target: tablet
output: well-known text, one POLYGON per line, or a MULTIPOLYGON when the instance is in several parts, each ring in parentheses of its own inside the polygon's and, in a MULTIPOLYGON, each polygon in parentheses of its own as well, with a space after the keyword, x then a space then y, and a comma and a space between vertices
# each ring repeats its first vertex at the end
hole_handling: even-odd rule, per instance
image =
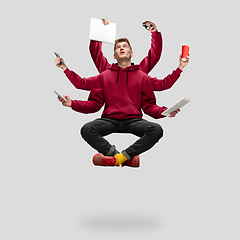
POLYGON ((169 116, 171 112, 176 111, 178 109, 179 109, 185 105, 189 102, 190 102, 190 100, 186 98, 183 98, 180 100, 172 106, 163 112, 162 115, 167 116, 169 116))
POLYGON ((116 23, 114 23, 110 22, 108 25, 104 25, 103 21, 99 19, 91 18, 90 25, 90 32, 89 36, 90 40, 92 40, 109 43, 114 44, 116 39, 116 23))

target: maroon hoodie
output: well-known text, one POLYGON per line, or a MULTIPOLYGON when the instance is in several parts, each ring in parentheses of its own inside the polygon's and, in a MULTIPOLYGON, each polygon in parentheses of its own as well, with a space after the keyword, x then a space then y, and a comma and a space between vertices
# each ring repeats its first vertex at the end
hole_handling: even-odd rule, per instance
MULTIPOLYGON (((71 106, 73 110, 84 113, 92 113, 97 111, 105 104, 104 110, 101 117, 104 117, 117 119, 142 118, 142 110, 151 117, 156 118, 160 118, 165 117, 160 114, 168 108, 164 107, 160 107, 156 105, 156 100, 147 74, 139 70, 139 65, 133 65, 123 69, 115 64, 113 64, 109 69, 94 77, 85 80, 94 81, 95 84, 87 101, 81 101, 73 100, 71 106)), ((76 73, 71 76, 75 76, 70 80, 75 86, 76 73)))

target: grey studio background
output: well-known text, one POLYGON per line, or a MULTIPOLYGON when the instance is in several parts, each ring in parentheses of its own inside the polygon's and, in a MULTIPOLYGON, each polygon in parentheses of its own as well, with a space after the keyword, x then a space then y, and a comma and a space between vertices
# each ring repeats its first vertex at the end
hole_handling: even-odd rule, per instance
MULTIPOLYGON (((1 153, 0 176, 0 238, 4 240, 23 239, 27 240, 80 239, 162 239, 166 240, 185 239, 239 239, 239 201, 239 119, 239 41, 239 9, 236 1, 153 1, 149 2, 129 1, 26 1, 7 1, 2 4, 0 12, 1 26, 1 153), (68 67, 84 77, 90 77, 98 74, 89 53, 89 29, 91 17, 98 18, 107 18, 117 23, 117 37, 128 37, 132 45, 134 54, 133 62, 138 63, 145 57, 150 47, 150 34, 142 26, 143 20, 152 20, 163 35, 163 51, 159 64, 148 74, 161 79, 178 67, 182 44, 190 45, 190 62, 175 85, 169 90, 162 92, 156 92, 157 102, 160 106, 170 106, 182 97, 191 99, 190 103, 184 107, 179 115, 173 119, 168 118, 156 120, 144 115, 146 119, 160 123, 164 129, 164 136, 155 147, 140 156, 141 165, 140 169, 122 168, 106 168, 93 166, 92 157, 96 152, 79 136, 79 130, 83 124, 100 116, 102 111, 89 115, 80 114, 62 106, 52 91, 57 90, 61 93, 70 95, 74 99, 86 100, 89 93, 75 89, 62 72, 54 64, 54 51, 60 52, 68 67)), ((121 150, 137 139, 135 136, 114 134, 106 137, 121 150)), ((113 62, 113 45, 103 44, 103 51, 109 62, 113 62)))

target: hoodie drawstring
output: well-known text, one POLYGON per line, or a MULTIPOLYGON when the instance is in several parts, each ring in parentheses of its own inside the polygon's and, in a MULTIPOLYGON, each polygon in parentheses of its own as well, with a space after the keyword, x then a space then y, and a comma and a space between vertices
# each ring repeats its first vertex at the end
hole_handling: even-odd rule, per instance
POLYGON ((118 83, 119 75, 119 67, 118 69, 118 73, 116 83, 118 83))
MULTIPOLYGON (((126 88, 128 84, 128 78, 129 68, 127 69, 126 78, 126 88)), ((120 69, 118 67, 118 73, 116 83, 118 83, 119 77, 119 73, 120 69)))
POLYGON ((126 88, 128 84, 128 78, 129 68, 127 69, 126 80, 126 88))

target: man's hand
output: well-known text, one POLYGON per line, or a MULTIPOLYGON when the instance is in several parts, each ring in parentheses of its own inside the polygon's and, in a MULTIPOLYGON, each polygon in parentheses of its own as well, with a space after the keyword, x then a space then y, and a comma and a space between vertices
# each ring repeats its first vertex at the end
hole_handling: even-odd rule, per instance
POLYGON ((72 103, 72 102, 71 98, 67 95, 62 96, 68 101, 66 101, 62 98, 58 96, 59 101, 61 102, 63 106, 67 107, 71 107, 72 103))
POLYGON ((180 112, 180 109, 177 109, 177 110, 170 113, 169 117, 175 117, 178 112, 180 112))
POLYGON ((181 54, 180 57, 180 63, 179 67, 182 71, 183 69, 189 62, 189 56, 187 56, 187 60, 186 61, 182 61, 181 54))
POLYGON ((144 23, 148 26, 150 26, 149 30, 148 28, 147 30, 151 32, 153 32, 157 31, 157 27, 156 26, 153 22, 149 21, 145 21, 144 23))
MULTIPOLYGON (((110 22, 110 20, 106 19, 102 19, 104 25, 108 25, 110 22)), ((112 21, 111 20, 111 22, 112 22, 112 21)))
POLYGON ((58 67, 63 69, 64 72, 67 68, 67 67, 63 59, 61 58, 55 58, 55 62, 57 67, 58 67), (62 64, 60 64, 60 59, 62 62, 62 64))

